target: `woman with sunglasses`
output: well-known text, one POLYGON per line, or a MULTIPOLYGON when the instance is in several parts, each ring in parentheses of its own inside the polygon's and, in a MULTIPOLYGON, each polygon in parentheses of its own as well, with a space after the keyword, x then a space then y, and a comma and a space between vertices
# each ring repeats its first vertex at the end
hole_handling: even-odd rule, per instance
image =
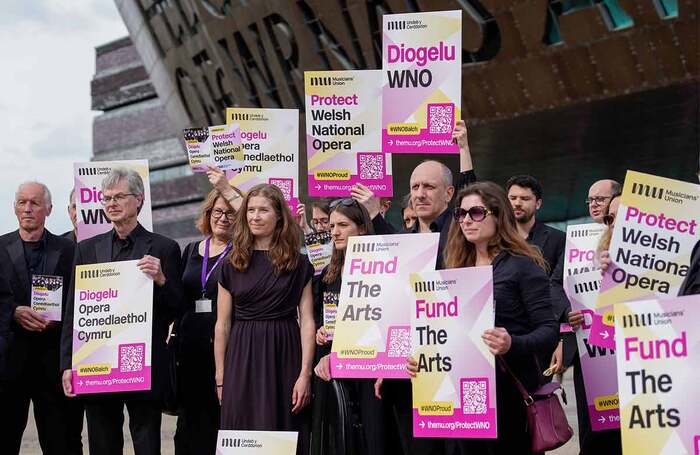
POLYGON ((314 270, 307 257, 300 253, 300 231, 280 190, 275 185, 262 184, 252 187, 243 200, 238 216, 234 220, 233 247, 227 261, 222 264, 219 280, 214 346, 216 370, 216 387, 221 405, 221 430, 299 431, 297 454, 308 453, 308 415, 305 411, 311 399, 310 389, 315 345, 314 341, 315 331, 311 283, 314 270))
MULTIPOLYGON (((483 341, 493 355, 502 357, 527 390, 534 391, 540 385, 541 367, 536 359, 539 352, 553 352, 558 340, 558 325, 552 313, 549 279, 545 271, 545 262, 539 250, 527 243, 518 233, 512 208, 503 189, 492 182, 477 182, 460 191, 454 211, 454 219, 449 231, 445 254, 446 268, 455 268, 491 265, 493 269, 495 316, 495 327, 482 333, 483 341)), ((458 442, 464 453, 531 454, 525 405, 512 379, 497 363, 496 378, 498 439, 494 440, 462 440, 458 442)), ((416 376, 417 364, 413 358, 408 361, 409 374, 416 376)))
MULTIPOLYGON (((375 234, 367 209, 354 199, 346 198, 333 201, 330 206, 329 225, 333 243, 333 250, 331 262, 323 271, 314 301, 322 303, 321 307, 317 309, 318 329, 316 335, 319 360, 314 370, 317 377, 324 381, 331 381, 329 355, 332 343, 331 336, 323 327, 323 303, 334 302, 338 302, 342 281, 342 274, 348 240, 354 236, 375 234)), ((386 418, 383 403, 374 396, 374 379, 343 380, 344 385, 353 391, 358 400, 360 419, 364 435, 363 447, 356 448, 360 453, 381 455, 387 453, 385 441, 386 432, 385 427, 386 418)), ((329 391, 319 383, 318 389, 321 393, 329 391)))
POLYGON ((182 257, 182 277, 187 310, 174 326, 171 341, 176 347, 178 362, 177 375, 180 401, 175 439, 176 453, 182 455, 215 452, 220 409, 216 393, 214 373, 215 369, 213 344, 216 315, 217 279, 218 270, 231 248, 232 227, 236 207, 240 207, 241 199, 238 192, 230 203, 221 192, 214 188, 205 199, 195 226, 205 236, 204 240, 192 242, 185 247, 182 257))

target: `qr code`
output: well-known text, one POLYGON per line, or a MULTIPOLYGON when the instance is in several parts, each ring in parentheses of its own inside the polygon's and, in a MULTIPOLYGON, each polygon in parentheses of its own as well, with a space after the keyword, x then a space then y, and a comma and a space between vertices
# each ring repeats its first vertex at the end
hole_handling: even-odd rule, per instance
POLYGON ((125 344, 119 346, 119 371, 123 373, 132 372, 137 372, 143 370, 144 362, 144 356, 145 344, 141 343, 142 344, 125 344))
POLYGON ((387 355, 389 357, 405 357, 409 355, 411 347, 410 330, 406 327, 398 327, 396 328, 391 328, 389 332, 388 350, 387 355))
POLYGON ((429 131, 431 134, 450 133, 453 131, 454 104, 428 104, 428 113, 429 131))
POLYGON ((283 194, 285 201, 291 200, 293 196, 293 183, 292 179, 270 178, 268 183, 276 186, 280 189, 283 194))
POLYGON ((483 379, 462 379, 461 385, 462 387, 462 410, 464 414, 487 414, 487 381, 484 377, 483 379))
POLYGON ((360 179, 365 180, 380 179, 384 178, 384 156, 380 154, 358 153, 358 161, 359 175, 360 179))

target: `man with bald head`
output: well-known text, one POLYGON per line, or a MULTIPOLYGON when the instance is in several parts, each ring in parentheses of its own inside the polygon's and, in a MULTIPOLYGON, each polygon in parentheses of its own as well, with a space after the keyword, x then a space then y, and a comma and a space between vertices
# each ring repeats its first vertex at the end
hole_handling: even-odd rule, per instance
POLYGON ((617 181, 609 179, 605 179, 597 181, 590 187, 586 201, 591 218, 597 223, 603 223, 603 219, 607 205, 614 196, 621 194, 621 186, 617 181))
POLYGON ((54 235, 45 228, 45 221, 52 211, 51 193, 44 184, 37 182, 26 182, 19 186, 15 195, 14 210, 20 227, 16 231, 0 236, 0 251, 8 260, 0 261, 0 269, 11 285, 12 297, 10 304, 11 324, 9 345, 4 367, 0 371, 0 438, 3 454, 18 454, 27 421, 30 401, 32 402, 40 445, 44 454, 71 454, 82 453, 81 436, 83 418, 80 405, 71 403, 62 394, 59 352, 61 329, 60 323, 48 320, 44 315, 31 309, 32 279, 36 275, 47 276, 63 282, 62 311, 65 317, 67 289, 71 276, 74 251, 74 242, 54 235))

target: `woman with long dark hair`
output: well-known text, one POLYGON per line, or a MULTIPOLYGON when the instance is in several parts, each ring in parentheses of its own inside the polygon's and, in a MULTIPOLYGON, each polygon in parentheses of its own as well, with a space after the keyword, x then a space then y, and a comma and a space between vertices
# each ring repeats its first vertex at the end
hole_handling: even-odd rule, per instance
MULTIPOLYGON (((540 385, 542 368, 537 361, 538 352, 548 352, 550 356, 558 341, 558 326, 552 311, 549 280, 545 270, 545 262, 539 250, 527 243, 518 233, 512 208, 503 189, 492 182, 479 182, 468 186, 458 194, 445 251, 445 263, 448 269, 489 265, 493 267, 495 318, 495 327, 484 332, 482 338, 491 353, 502 358, 528 391, 534 391, 540 385)), ((524 401, 511 378, 497 363, 496 378, 498 438, 492 441, 480 440, 460 440, 464 453, 531 454, 524 401)), ((413 377, 417 372, 417 363, 409 358, 408 371, 413 377)))
POLYGON ((221 269, 218 291, 218 312, 215 333, 216 384, 221 404, 221 429, 276 431, 300 431, 298 453, 307 453, 307 413, 303 412, 311 399, 310 391, 315 333, 311 284, 313 269, 307 257, 300 253, 300 231, 279 189, 273 185, 261 184, 250 189, 234 222, 233 247, 229 259, 221 269))

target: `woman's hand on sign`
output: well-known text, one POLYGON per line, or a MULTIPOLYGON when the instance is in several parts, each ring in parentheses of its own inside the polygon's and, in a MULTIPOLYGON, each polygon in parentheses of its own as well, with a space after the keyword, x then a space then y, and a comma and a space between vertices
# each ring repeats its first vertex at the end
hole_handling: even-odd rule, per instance
POLYGON ((292 394, 292 414, 298 414, 309 403, 311 398, 310 383, 310 376, 306 374, 301 374, 297 380, 294 386, 292 394))
POLYGON ((569 313, 568 314, 568 322, 570 326, 573 330, 578 330, 584 321, 584 316, 581 311, 573 311, 569 313))
POLYGON ((611 260, 610 256, 609 251, 602 251, 599 256, 599 263, 601 271, 601 275, 602 273, 604 275, 607 271, 611 264, 611 260))
POLYGON ((351 188, 351 197, 364 206, 367 210, 370 216, 370 219, 374 219, 380 212, 381 204, 380 198, 376 197, 373 191, 366 186, 360 183, 356 183, 351 188))
POLYGON ((505 328, 499 327, 494 327, 494 328, 485 330, 481 337, 487 346, 490 352, 494 355, 502 355, 506 353, 510 350, 512 340, 510 335, 505 328))
POLYGON ((304 233, 305 234, 309 234, 313 232, 312 228, 309 226, 306 215, 305 206, 302 202, 297 205, 296 218, 299 225, 304 233))
POLYGON ((212 186, 221 193, 223 193, 229 189, 230 187, 224 171, 217 167, 209 165, 206 173, 209 180, 212 186))
POLYGON ((62 385, 64 393, 67 397, 72 398, 76 396, 73 392, 72 381, 72 369, 68 369, 63 372, 62 377, 62 385))
POLYGON ((549 367, 545 372, 545 376, 548 376, 556 374, 562 374, 565 370, 563 363, 563 342, 560 340, 557 347, 553 353, 549 367))
POLYGON ((314 369, 315 374, 321 379, 325 381, 331 381, 330 366, 330 355, 325 355, 320 359, 318 363, 314 369))
POLYGON ((328 334, 324 326, 322 326, 317 330, 316 335, 316 341, 317 345, 321 346, 325 345, 329 342, 328 338, 328 334))
POLYGON ((412 356, 408 356, 407 358, 406 365, 406 369, 408 373, 411 378, 415 378, 418 372, 418 363, 412 356))

